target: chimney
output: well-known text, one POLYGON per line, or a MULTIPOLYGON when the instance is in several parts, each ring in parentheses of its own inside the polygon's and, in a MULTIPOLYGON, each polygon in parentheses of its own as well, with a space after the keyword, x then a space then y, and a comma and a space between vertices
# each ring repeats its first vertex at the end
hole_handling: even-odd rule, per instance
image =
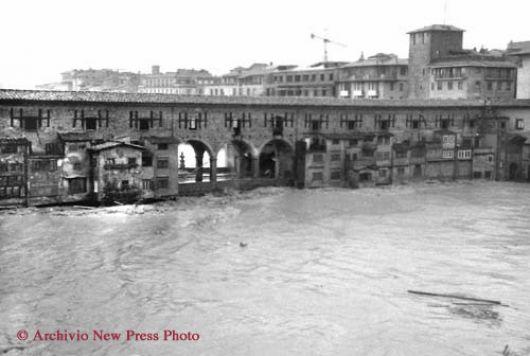
POLYGON ((160 66, 158 65, 152 65, 152 74, 156 74, 156 75, 160 74, 160 66))

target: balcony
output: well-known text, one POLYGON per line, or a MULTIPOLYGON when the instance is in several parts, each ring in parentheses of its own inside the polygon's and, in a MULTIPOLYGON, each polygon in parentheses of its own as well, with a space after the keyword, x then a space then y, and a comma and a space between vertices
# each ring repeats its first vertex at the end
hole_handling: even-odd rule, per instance
POLYGON ((363 97, 364 95, 363 91, 361 90, 354 90, 353 93, 353 97, 363 97))

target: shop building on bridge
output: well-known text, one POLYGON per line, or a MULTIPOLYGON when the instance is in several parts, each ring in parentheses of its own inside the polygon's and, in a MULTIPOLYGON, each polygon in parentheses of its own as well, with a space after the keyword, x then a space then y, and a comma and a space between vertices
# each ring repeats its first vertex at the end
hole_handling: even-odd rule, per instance
POLYGON ((508 179, 527 180, 529 176, 526 138, 530 124, 530 101, 520 100, 486 103, 462 100, 363 100, 349 101, 331 98, 295 98, 181 97, 159 94, 86 93, 37 91, 0 90, 0 136, 4 139, 24 143, 17 159, 27 168, 27 176, 17 183, 19 203, 37 204, 78 201, 94 197, 104 201, 102 193, 107 182, 124 195, 133 189, 138 190, 138 196, 159 198, 191 193, 197 190, 203 192, 233 184, 239 187, 265 185, 292 184, 305 187, 337 186, 354 187, 434 179, 508 179), (196 163, 196 184, 178 184, 178 143, 188 143, 194 148, 196 163), (217 155, 226 146, 229 152, 228 165, 232 179, 217 183, 217 155), (208 180, 203 182, 204 158, 207 152, 209 159, 208 180))

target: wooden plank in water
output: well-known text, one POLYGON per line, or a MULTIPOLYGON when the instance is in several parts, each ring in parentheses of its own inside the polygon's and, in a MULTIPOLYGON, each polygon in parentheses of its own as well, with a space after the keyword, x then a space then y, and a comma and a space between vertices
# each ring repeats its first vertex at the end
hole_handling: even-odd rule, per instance
POLYGON ((440 297, 457 299, 474 301, 487 303, 501 305, 501 301, 477 298, 460 296, 452 294, 435 293, 420 291, 412 290, 408 290, 409 293, 414 294, 426 296, 440 297))

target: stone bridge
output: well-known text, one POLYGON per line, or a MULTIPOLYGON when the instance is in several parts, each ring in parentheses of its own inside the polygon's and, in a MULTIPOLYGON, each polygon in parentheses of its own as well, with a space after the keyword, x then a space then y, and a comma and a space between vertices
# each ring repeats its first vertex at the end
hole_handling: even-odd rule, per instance
MULTIPOLYGON (((190 143, 196 154, 196 166, 202 168, 205 152, 210 158, 210 181, 215 183, 217 175, 217 155, 223 148, 229 151, 231 171, 238 178, 254 178, 267 177, 283 180, 296 179, 297 173, 296 160, 297 144, 309 148, 323 138, 351 142, 363 134, 392 134, 395 143, 429 140, 436 130, 451 130, 457 134, 458 139, 481 134, 485 120, 502 121, 502 130, 513 131, 519 115, 527 121, 530 101, 512 101, 493 103, 459 100, 355 100, 328 98, 215 97, 188 97, 158 94, 135 94, 92 92, 60 92, 13 90, 0 90, 0 138, 27 138, 32 144, 32 155, 53 155, 60 134, 77 134, 100 140, 114 140, 125 139, 134 142, 147 138, 174 138, 180 143, 190 143)), ((197 181, 202 181, 202 174, 197 174, 197 181)))

